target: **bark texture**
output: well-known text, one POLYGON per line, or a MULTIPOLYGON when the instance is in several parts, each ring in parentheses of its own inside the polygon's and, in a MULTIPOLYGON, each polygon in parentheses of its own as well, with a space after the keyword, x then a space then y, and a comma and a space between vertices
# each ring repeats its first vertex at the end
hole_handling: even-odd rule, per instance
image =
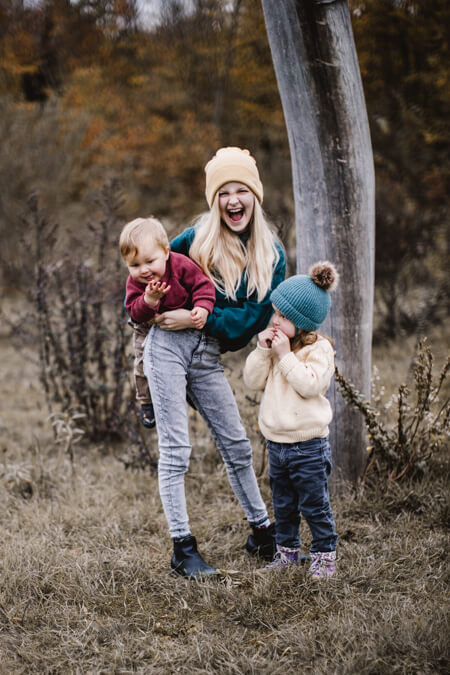
MULTIPOLYGON (((291 153, 296 219, 297 253, 297 271, 306 274, 312 262, 327 259, 335 263, 340 275, 340 285, 332 297, 332 309, 322 329, 336 340, 337 363, 341 371, 368 397, 370 392, 372 326, 374 274, 374 168, 367 115, 348 7, 346 0, 262 0, 267 30, 285 117, 291 153)), ((334 478, 356 481, 362 471, 367 443, 362 416, 349 410, 333 384, 329 395, 335 414, 331 432, 331 439, 337 471, 334 478)))

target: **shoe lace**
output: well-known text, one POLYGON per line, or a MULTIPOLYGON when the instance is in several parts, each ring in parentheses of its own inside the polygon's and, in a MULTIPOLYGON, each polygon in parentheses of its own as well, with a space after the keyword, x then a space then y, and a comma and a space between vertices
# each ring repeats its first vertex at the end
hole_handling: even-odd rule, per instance
POLYGON ((289 562, 285 554, 281 551, 277 551, 273 559, 269 564, 265 566, 265 569, 270 569, 277 568, 288 563, 289 562))
POLYGON ((320 553, 312 553, 310 554, 312 561, 309 570, 312 574, 313 573, 320 569, 321 565, 321 558, 320 553))
MULTIPOLYGON (((274 557, 273 561, 267 565, 265 569, 277 568, 287 566, 297 562, 297 558, 294 556, 291 557, 287 551, 281 550, 277 550, 274 557)), ((292 552, 293 553, 297 552, 294 549, 292 552)))
POLYGON ((333 552, 327 553, 315 552, 317 553, 311 553, 312 562, 309 569, 310 573, 319 573, 323 571, 331 570, 335 564, 335 555, 333 555, 333 552))

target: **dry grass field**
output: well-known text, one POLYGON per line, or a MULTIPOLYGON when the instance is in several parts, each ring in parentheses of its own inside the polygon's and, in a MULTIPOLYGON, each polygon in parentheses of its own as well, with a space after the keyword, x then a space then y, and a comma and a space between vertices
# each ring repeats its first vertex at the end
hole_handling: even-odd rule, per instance
MULTIPOLYGON (((0 674, 71 673, 154 673, 227 674, 338 673, 343 674, 440 673, 449 672, 448 627, 448 546, 449 494, 447 457, 435 457, 423 482, 398 486, 385 493, 373 485, 357 496, 350 488, 332 501, 340 536, 338 574, 327 582, 312 582, 302 568, 271 575, 258 573, 261 563, 243 556, 242 548, 249 530, 203 425, 192 411, 193 455, 187 486, 192 529, 207 560, 222 571, 221 579, 197 583, 169 576, 170 543, 158 495, 156 476, 149 471, 126 469, 120 459, 128 449, 120 445, 75 445, 73 463, 54 440, 38 382, 35 356, 30 346, 20 354, 11 347, 6 329, 0 339, 1 376, 0 393, 0 674)), ((399 342, 375 351, 374 358, 387 389, 392 392, 407 372, 413 344, 399 342)), ((227 360, 239 402, 253 439, 255 410, 249 406, 238 376, 242 361, 236 356, 227 360)), ((446 356, 442 328, 429 338, 438 362, 446 356)), ((266 501, 271 502, 266 470, 259 479, 266 501)), ((255 466, 259 470, 262 460, 260 445, 255 444, 255 466)), ((305 548, 310 536, 305 527, 302 532, 305 548)))

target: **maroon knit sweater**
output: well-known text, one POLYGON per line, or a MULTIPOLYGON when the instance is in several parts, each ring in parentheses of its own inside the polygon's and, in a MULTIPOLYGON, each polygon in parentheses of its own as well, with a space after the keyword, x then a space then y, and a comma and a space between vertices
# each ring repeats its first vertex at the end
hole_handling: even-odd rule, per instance
POLYGON ((180 308, 191 309, 195 306, 203 307, 211 314, 215 300, 215 288, 213 284, 197 265, 190 258, 178 253, 170 252, 166 265, 166 271, 161 281, 171 286, 170 290, 158 303, 155 307, 151 307, 144 302, 144 294, 147 285, 134 281, 130 275, 127 280, 125 306, 128 313, 133 320, 139 323, 143 323, 152 319, 157 314, 180 308))

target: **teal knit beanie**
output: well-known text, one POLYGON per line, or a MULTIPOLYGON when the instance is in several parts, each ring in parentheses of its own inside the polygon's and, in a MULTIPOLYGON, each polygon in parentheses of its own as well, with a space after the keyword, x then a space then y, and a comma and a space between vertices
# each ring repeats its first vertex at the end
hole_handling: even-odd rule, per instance
POLYGON ((282 282, 271 294, 271 301, 276 308, 299 329, 306 331, 312 331, 317 330, 328 314, 331 305, 330 292, 336 288, 338 281, 338 274, 333 264, 327 261, 315 263, 309 270, 309 275, 295 275, 282 282))

